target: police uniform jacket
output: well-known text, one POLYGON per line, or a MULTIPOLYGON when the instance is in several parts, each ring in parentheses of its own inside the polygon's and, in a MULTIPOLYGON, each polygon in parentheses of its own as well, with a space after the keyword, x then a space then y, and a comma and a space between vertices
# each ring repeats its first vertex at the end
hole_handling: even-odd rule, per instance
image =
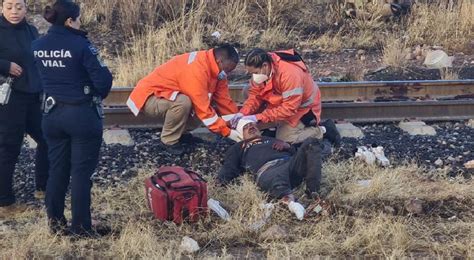
POLYGON ((97 95, 104 98, 108 95, 112 85, 112 76, 109 70, 99 58, 97 49, 90 43, 86 36, 86 32, 63 26, 53 25, 45 36, 37 40, 32 43, 32 49, 36 65, 39 69, 45 92, 48 96, 54 97, 57 101, 67 103, 77 103, 86 102, 91 100, 92 95, 97 95), (84 86, 89 86, 92 92, 89 94, 84 91, 84 86))
POLYGON ((25 20, 15 25, 10 23, 2 16, 0 16, 0 34, 1 38, 0 43, 0 75, 3 77, 7 77, 11 75, 9 73, 11 61, 17 64, 23 69, 23 73, 18 78, 14 78, 12 86, 13 89, 18 91, 30 93, 36 93, 41 92, 41 84, 38 72, 34 64, 34 60, 31 51, 31 42, 38 38, 38 32, 36 28, 25 21, 25 20))

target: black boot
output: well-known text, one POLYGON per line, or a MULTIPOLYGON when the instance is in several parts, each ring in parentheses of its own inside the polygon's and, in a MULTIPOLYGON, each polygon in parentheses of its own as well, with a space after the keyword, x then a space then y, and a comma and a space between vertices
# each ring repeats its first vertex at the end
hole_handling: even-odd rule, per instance
POLYGON ((341 144, 341 136, 333 120, 332 119, 328 119, 320 123, 320 125, 325 127, 326 128, 326 132, 323 137, 324 138, 328 139, 335 147, 339 147, 341 144))
POLYGON ((159 146, 165 150, 165 152, 171 155, 177 156, 181 156, 184 152, 184 148, 181 143, 177 143, 172 145, 167 145, 160 141, 159 146))

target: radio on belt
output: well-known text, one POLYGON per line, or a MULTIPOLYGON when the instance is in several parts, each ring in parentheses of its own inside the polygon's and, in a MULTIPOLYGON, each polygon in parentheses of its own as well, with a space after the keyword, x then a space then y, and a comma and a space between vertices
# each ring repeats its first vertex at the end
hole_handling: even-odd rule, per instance
POLYGON ((6 80, 6 82, 0 85, 0 105, 4 105, 8 104, 10 98, 11 92, 11 86, 13 79, 10 77, 9 76, 6 80))

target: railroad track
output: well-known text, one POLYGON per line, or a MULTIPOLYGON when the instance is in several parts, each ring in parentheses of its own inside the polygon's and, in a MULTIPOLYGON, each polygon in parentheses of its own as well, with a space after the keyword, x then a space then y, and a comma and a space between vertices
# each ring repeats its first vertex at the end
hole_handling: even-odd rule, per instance
MULTIPOLYGON (((413 119, 429 121, 461 120, 474 118, 474 80, 459 80, 457 81, 396 81, 319 83, 323 99, 323 112, 322 117, 353 122, 371 122, 398 121, 406 119, 413 119)), ((128 87, 115 87, 104 102, 106 115, 105 126, 110 127, 136 128, 143 127, 159 127, 155 120, 142 114, 137 117, 133 116, 125 105, 127 99, 132 89, 128 87)), ((233 84, 229 86, 232 98, 238 103, 242 103, 244 99, 241 91, 245 84, 233 84)))

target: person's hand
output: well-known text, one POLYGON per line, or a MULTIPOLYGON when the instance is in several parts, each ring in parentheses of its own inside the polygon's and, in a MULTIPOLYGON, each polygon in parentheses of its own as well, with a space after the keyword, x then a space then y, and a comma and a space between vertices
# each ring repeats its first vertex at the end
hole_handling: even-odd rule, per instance
POLYGON ((242 113, 238 113, 236 114, 235 114, 233 118, 230 120, 230 124, 232 128, 236 128, 237 125, 239 120, 244 116, 242 113))
POLYGON ((287 150, 291 148, 290 144, 289 144, 285 142, 280 140, 276 140, 274 144, 272 146, 273 149, 277 151, 282 151, 287 150))
POLYGON ((23 71, 21 67, 17 64, 13 62, 10 63, 10 68, 9 73, 14 76, 17 77, 19 77, 22 73, 23 71))
POLYGON ((239 142, 243 140, 243 138, 239 132, 235 130, 232 129, 229 135, 230 136, 226 136, 236 142, 239 142))
POLYGON ((301 204, 297 202, 291 201, 290 203, 289 201, 288 207, 291 212, 294 213, 298 220, 303 220, 305 213, 305 208, 301 204))
POLYGON ((240 119, 249 120, 255 122, 257 122, 258 121, 256 117, 256 115, 247 115, 249 116, 244 116, 240 119))

